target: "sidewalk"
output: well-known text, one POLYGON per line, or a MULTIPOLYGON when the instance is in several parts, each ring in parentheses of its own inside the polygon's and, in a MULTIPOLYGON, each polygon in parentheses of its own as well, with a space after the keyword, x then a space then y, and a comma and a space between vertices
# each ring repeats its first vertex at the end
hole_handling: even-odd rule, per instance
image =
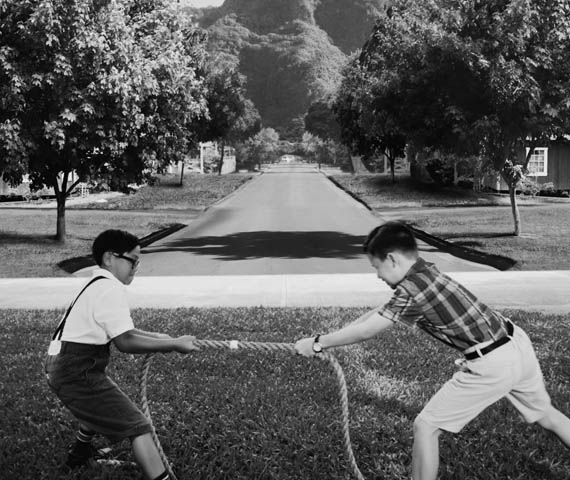
MULTIPOLYGON (((83 197, 79 196, 75 196, 69 197, 66 201, 66 207, 72 207, 75 205, 94 203, 106 203, 108 198, 109 199, 125 195, 119 192, 104 192, 100 193, 93 193, 83 197)), ((14 208, 31 209, 55 209, 57 205, 56 199, 52 200, 24 201, 4 202, 0 202, 0 209, 10 209, 14 208)))
MULTIPOLYGON (((324 307, 328 306, 345 307, 368 307, 377 306, 387 301, 391 295, 389 287, 371 274, 292 275, 137 277, 128 288, 131 308, 228 307, 324 307)), ((502 309, 509 308, 560 314, 570 313, 570 271, 493 271, 489 272, 460 272, 448 274, 470 289, 481 301, 492 307, 502 309)), ((86 278, 75 277, 53 278, 34 278, 0 279, 0 309, 21 308, 53 309, 65 307, 84 282, 86 278)))

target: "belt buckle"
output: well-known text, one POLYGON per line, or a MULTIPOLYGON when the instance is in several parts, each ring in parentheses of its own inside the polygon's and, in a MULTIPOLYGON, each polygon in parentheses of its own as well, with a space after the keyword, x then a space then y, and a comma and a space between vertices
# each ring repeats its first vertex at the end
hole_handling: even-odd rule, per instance
POLYGON ((471 353, 476 353, 478 358, 482 358, 484 355, 479 348, 475 348, 471 353))

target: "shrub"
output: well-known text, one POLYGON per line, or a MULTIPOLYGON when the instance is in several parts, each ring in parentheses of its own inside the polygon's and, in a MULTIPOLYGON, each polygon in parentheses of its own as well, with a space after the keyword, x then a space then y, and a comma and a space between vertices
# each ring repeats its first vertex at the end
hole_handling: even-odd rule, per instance
POLYGON ((540 191, 540 187, 538 183, 531 179, 527 177, 523 177, 518 186, 517 191, 524 195, 532 196, 536 196, 540 191))

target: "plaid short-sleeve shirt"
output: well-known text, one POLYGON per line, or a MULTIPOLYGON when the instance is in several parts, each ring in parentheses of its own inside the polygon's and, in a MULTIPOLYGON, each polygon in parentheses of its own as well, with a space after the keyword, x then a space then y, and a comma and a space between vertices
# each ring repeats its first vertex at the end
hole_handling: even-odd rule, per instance
POLYGON ((396 288, 392 297, 377 313, 391 321, 422 329, 439 340, 461 351, 479 343, 497 340, 507 334, 505 318, 481 302, 464 287, 437 269, 434 265, 419 258, 396 288))

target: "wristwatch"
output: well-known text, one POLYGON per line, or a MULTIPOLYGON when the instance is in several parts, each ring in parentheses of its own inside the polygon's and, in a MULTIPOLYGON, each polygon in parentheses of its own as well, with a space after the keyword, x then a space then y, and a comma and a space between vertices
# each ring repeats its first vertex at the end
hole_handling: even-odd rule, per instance
POLYGON ((324 350, 322 345, 319 341, 321 335, 320 334, 315 337, 314 342, 312 348, 315 353, 322 353, 324 350))

